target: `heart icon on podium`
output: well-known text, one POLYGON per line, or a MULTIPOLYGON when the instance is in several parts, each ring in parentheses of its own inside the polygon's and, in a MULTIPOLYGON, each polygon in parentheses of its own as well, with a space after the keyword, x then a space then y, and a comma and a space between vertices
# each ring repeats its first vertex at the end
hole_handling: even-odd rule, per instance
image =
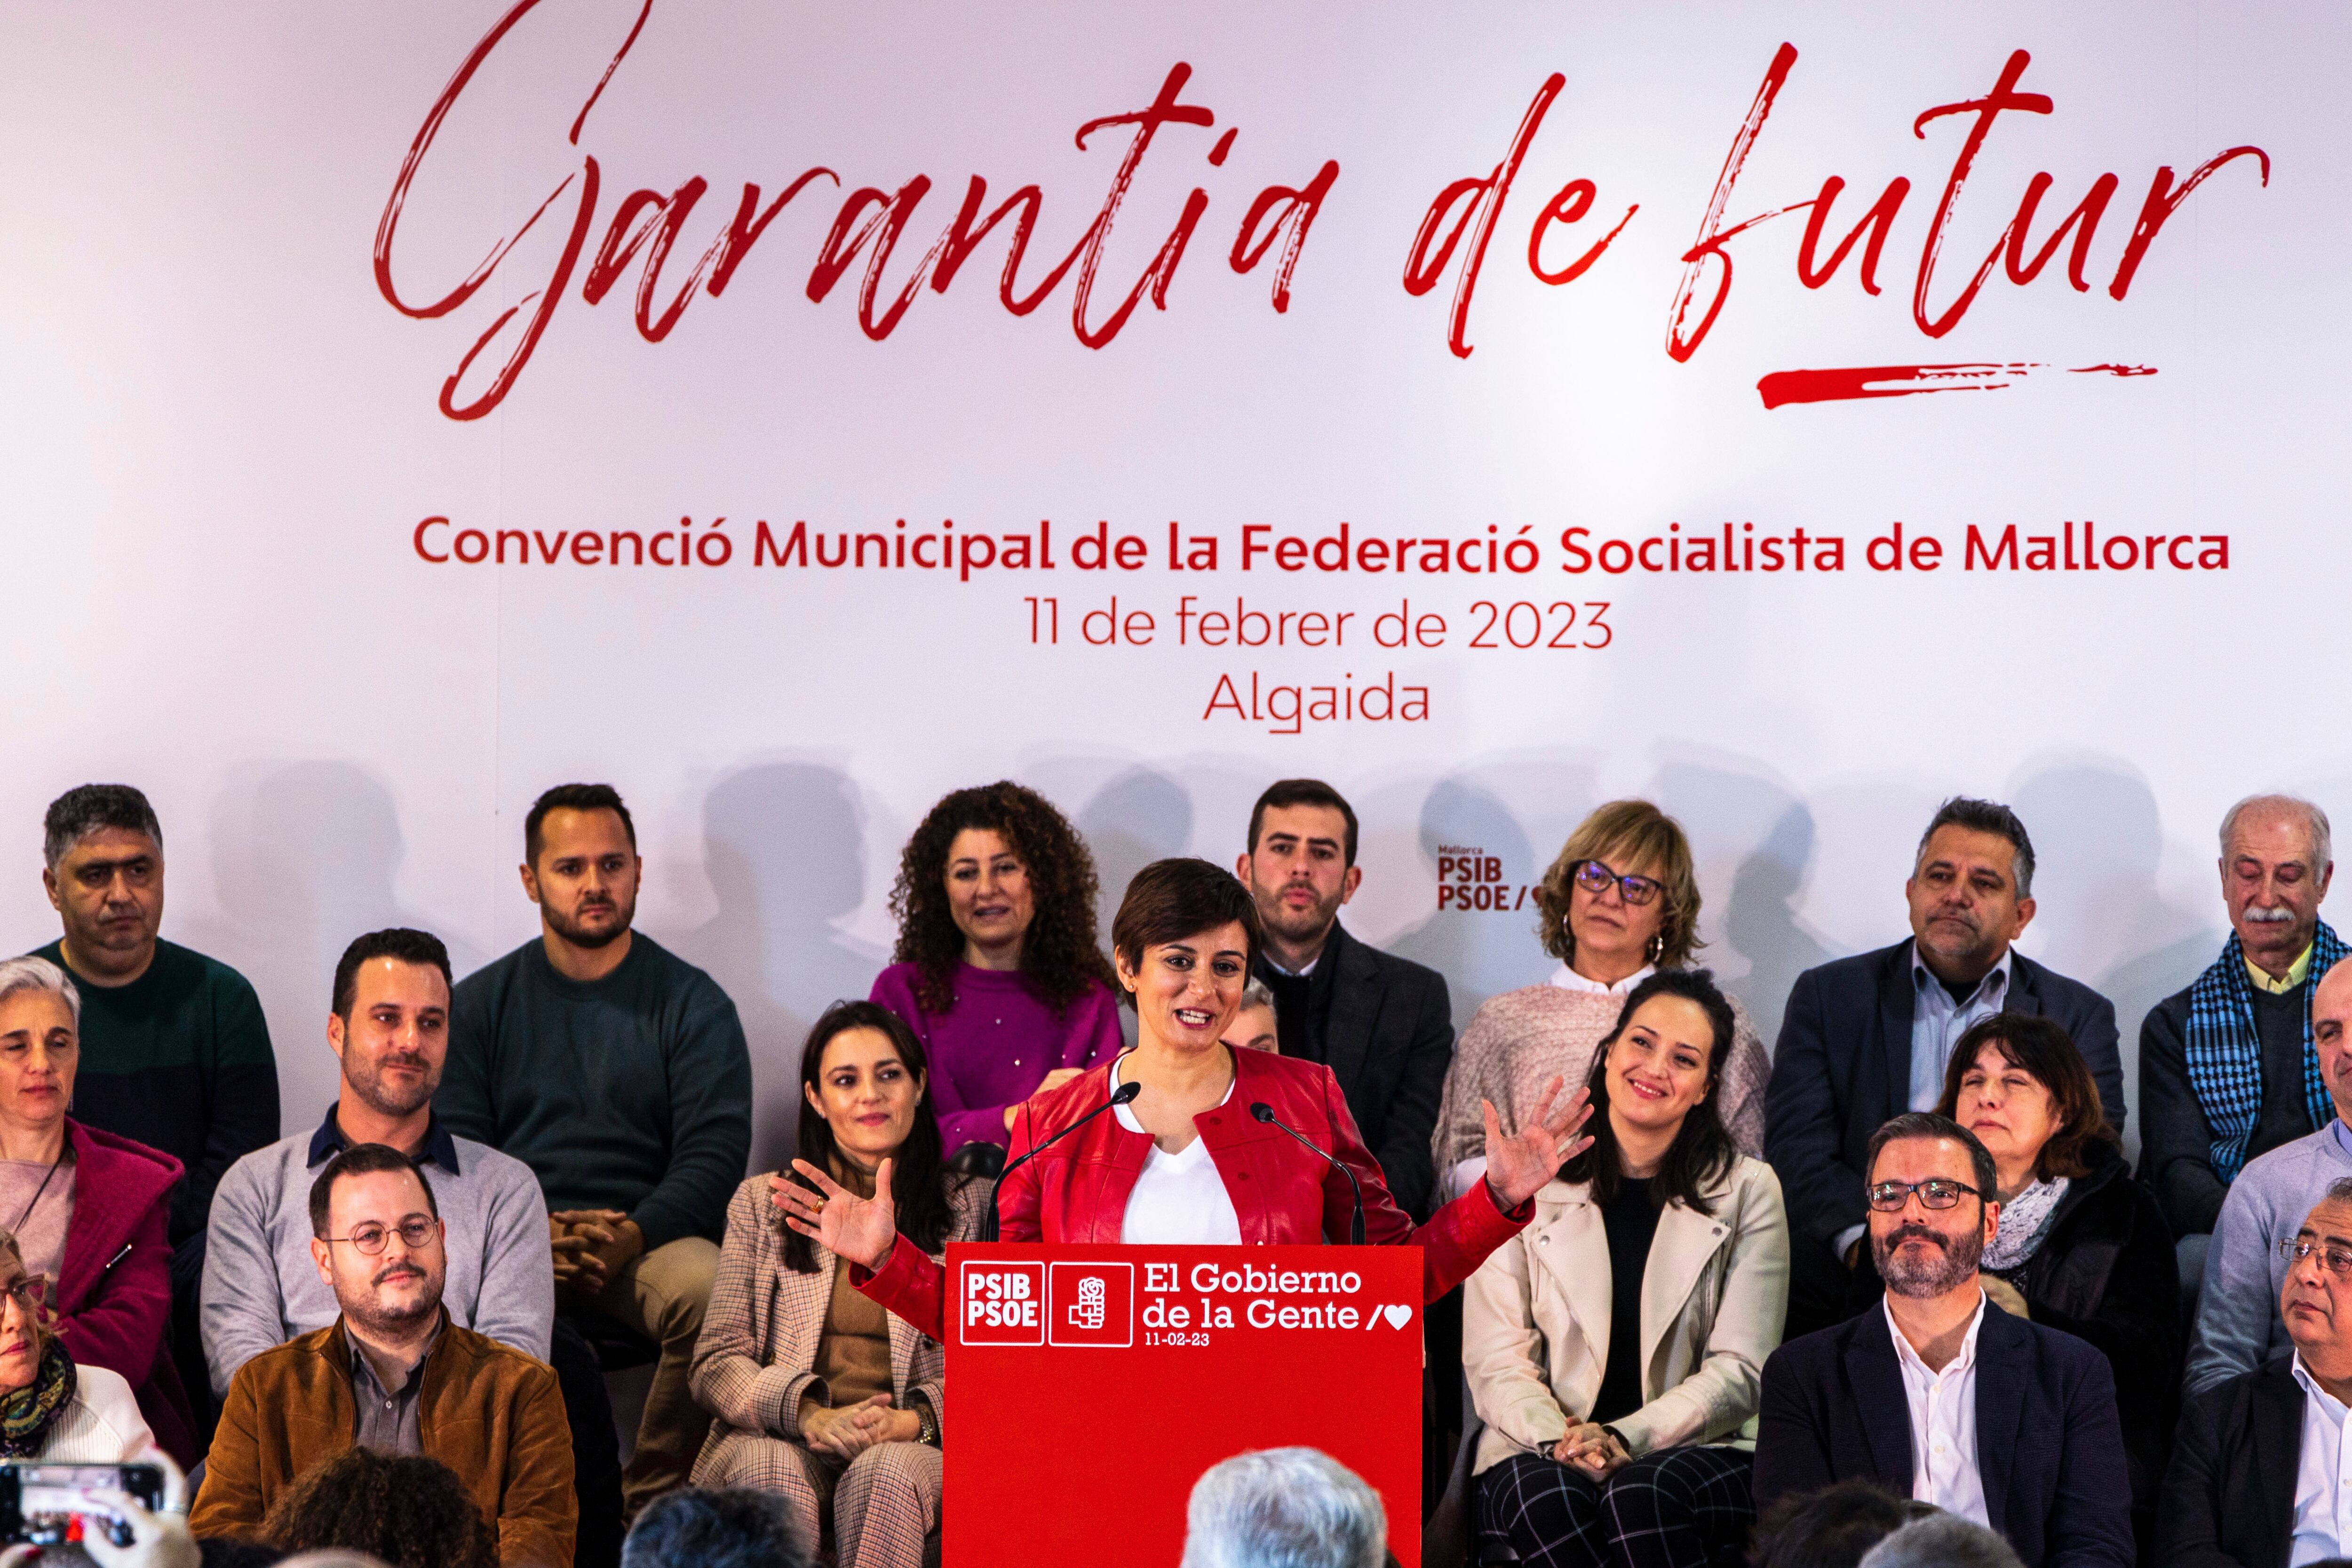
POLYGON ((1392 1327, 1402 1330, 1411 1321, 1412 1315, 1412 1306, 1402 1304, 1392 1304, 1382 1308, 1382 1314, 1392 1327))

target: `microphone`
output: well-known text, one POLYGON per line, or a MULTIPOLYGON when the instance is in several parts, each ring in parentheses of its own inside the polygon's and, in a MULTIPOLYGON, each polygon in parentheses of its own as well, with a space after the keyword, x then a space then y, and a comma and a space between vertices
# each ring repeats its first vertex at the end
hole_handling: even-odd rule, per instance
POLYGON ((998 1194, 1002 1192, 1004 1180, 1014 1171, 1062 1139, 1079 1130, 1093 1119, 1116 1107, 1125 1106, 1139 1098, 1143 1087, 1139 1080, 1129 1080, 1119 1085, 1108 1100, 1039 1143, 1003 1167, 992 1191, 980 1240, 988 1244, 999 1240, 998 1194))
POLYGON ((1364 1213, 1360 1183, 1349 1167, 1278 1120, 1272 1107, 1267 1102, 1258 1101, 1249 1106, 1250 1113, 1256 1121, 1279 1129, 1347 1176, 1356 1199, 1351 1226, 1351 1244, 1359 1246, 1365 1245, 1366 1237, 1364 1213))

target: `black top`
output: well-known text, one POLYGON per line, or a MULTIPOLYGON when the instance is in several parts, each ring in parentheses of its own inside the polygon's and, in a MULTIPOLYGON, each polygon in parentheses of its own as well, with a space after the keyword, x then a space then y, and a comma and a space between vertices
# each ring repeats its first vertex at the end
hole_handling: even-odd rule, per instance
POLYGON ((2303 1061, 2306 996, 2309 980, 2282 994, 2252 986, 2252 1012, 2260 1044, 2263 1095, 2260 1115, 2250 1148, 2267 1151, 2314 1132, 2305 1093, 2303 1061))
POLYGON ((1330 989, 1328 979, 1330 965, 1318 962, 1311 973, 1300 976, 1283 972, 1262 956, 1256 971, 1275 998, 1278 1044, 1282 1055, 1324 1063, 1322 1007, 1318 1006, 1318 999, 1327 1008, 1330 989))
POLYGON ((1621 1178, 1617 1194, 1601 1208, 1608 1244, 1612 1284, 1609 1342, 1602 1382, 1590 1419, 1605 1424, 1633 1414, 1644 1403, 1642 1385, 1640 1313, 1644 1272, 1658 1221, 1658 1211, 1651 1200, 1651 1179, 1621 1178))

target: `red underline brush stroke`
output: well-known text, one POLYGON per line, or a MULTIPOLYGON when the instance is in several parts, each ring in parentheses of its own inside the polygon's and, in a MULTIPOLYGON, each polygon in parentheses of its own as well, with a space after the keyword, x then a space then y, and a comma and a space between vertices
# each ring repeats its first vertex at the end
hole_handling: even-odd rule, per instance
MULTIPOLYGON (((2030 374, 2055 368, 2042 363, 2026 363, 1927 364, 1794 370, 1768 374, 1758 382, 1759 396, 1768 411, 1786 405, 1887 397, 1954 391, 2003 390, 2030 374)), ((2123 378, 2157 374, 2155 367, 2103 363, 2066 369, 2068 374, 2103 374, 2123 378)))

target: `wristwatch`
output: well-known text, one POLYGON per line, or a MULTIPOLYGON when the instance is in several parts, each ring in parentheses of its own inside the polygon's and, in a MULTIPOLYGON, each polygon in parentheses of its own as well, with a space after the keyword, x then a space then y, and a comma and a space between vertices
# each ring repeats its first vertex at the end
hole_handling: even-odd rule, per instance
POLYGON ((940 1429, 937 1416, 927 1399, 915 1402, 914 1408, 919 1419, 919 1431, 917 1441, 921 1444, 936 1447, 940 1445, 940 1429))

